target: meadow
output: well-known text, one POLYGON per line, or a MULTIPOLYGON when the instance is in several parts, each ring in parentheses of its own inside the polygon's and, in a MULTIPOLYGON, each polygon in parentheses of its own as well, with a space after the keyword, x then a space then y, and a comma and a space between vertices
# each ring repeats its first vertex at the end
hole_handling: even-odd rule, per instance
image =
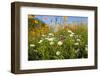
MULTIPOLYGON (((74 23, 68 24, 64 22, 67 18, 63 17, 63 24, 57 24, 59 23, 51 24, 54 26, 52 26, 37 18, 33 15, 29 15, 28 18, 28 60, 49 60, 66 59, 74 59, 87 58, 88 56, 88 29, 87 24, 83 23, 74 23)), ((52 20, 51 22, 53 23, 52 20)))

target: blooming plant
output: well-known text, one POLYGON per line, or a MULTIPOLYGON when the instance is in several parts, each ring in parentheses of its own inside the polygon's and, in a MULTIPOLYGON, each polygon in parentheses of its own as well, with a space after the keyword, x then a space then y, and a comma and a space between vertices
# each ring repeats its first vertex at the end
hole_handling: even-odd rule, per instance
MULTIPOLYGON (((73 24, 69 26, 64 24, 64 25, 56 27, 57 30, 58 28, 58 31, 52 31, 55 29, 50 26, 39 20, 37 18, 33 18, 31 22, 31 19, 29 19, 28 36, 28 59, 31 60, 46 60, 63 59, 70 59, 87 58, 88 56, 88 44, 87 37, 88 39, 87 26, 84 24, 78 24, 76 27, 76 24, 74 29, 74 24, 73 24), (33 24, 33 19, 34 19, 34 23, 33 24)), ((49 19, 44 19, 47 20, 49 19)), ((65 17, 64 18, 65 20, 65 17)))

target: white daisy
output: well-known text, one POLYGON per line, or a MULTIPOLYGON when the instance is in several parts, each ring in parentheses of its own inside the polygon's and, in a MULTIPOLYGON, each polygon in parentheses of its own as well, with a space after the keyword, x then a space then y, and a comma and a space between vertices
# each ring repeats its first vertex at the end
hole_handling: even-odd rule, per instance
POLYGON ((64 43, 61 41, 59 41, 58 44, 60 46, 64 43))
POLYGON ((53 33, 49 33, 50 36, 54 36, 54 34, 53 33))
POLYGON ((76 40, 80 42, 80 39, 78 39, 76 40))
POLYGON ((53 45, 54 43, 55 42, 50 42, 50 45, 53 45))
POLYGON ((57 50, 56 55, 60 55, 61 54, 59 50, 58 52, 57 50))
POLYGON ((72 33, 72 31, 70 30, 67 31, 70 33, 72 33))
POLYGON ((71 34, 75 35, 73 34, 76 34, 72 32, 71 34))
POLYGON ((74 43, 74 45, 79 45, 79 43, 74 43))
POLYGON ((44 41, 42 40, 41 40, 37 43, 42 43, 44 41))
POLYGON ((34 44, 30 44, 30 47, 35 47, 35 45, 34 44))
POLYGON ((47 35, 42 35, 44 37, 47 35))
POLYGON ((52 41, 56 38, 49 38, 46 40, 51 41, 52 41))
POLYGON ((70 33, 70 37, 73 37, 75 35, 71 34, 70 33))

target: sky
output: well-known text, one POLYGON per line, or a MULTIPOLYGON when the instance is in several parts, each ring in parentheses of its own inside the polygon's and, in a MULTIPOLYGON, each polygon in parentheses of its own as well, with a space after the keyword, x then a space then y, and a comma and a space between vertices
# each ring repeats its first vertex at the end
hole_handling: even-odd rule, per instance
MULTIPOLYGON (((64 22, 64 17, 62 16, 57 16, 43 15, 35 15, 35 17, 39 19, 40 20, 41 20, 47 24, 63 24, 64 23, 63 20, 64 22)), ((77 23, 83 23, 87 24, 88 22, 88 17, 84 17, 74 16, 67 16, 67 19, 65 21, 66 24, 77 23)))

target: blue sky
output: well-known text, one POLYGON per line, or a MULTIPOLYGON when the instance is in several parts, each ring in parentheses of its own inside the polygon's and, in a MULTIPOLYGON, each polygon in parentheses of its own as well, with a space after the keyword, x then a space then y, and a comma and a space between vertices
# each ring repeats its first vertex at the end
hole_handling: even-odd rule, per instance
MULTIPOLYGON (((56 23, 61 24, 62 23, 63 24, 64 23, 63 20, 63 16, 53 16, 47 15, 49 16, 45 15, 35 15, 35 17, 39 19, 40 20, 41 20, 47 24, 56 23)), ((66 22, 65 23, 69 24, 74 23, 83 23, 87 24, 88 22, 88 17, 84 17, 74 16, 67 16, 66 22)))

